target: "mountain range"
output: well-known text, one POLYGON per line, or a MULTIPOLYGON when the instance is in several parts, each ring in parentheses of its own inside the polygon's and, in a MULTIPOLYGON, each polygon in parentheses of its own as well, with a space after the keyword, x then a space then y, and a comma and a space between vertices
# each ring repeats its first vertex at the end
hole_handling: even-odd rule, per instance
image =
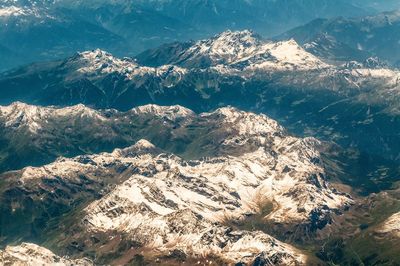
POLYGON ((355 147, 371 155, 393 160, 399 160, 398 135, 392 130, 399 127, 399 71, 373 63, 374 59, 368 59, 364 63, 350 62, 338 66, 327 63, 305 50, 293 40, 275 42, 267 41, 250 31, 227 31, 212 38, 192 43, 174 44, 145 52, 136 59, 124 58, 120 59, 104 51, 97 50, 80 53, 64 60, 30 65, 4 73, 0 77, 1 104, 9 104, 15 101, 21 101, 32 104, 68 106, 81 103, 98 108, 113 108, 125 111, 137 106, 152 103, 167 105, 181 104, 198 112, 207 111, 226 105, 230 105, 248 110, 267 113, 298 134, 313 134, 326 140, 335 141, 346 147, 355 147))
MULTIPOLYGON (((344 178, 340 163, 335 159, 336 147, 313 138, 300 138, 292 136, 275 121, 264 115, 258 115, 227 107, 208 113, 197 114, 180 106, 164 107, 153 105, 142 106, 125 113, 110 110, 98 111, 82 106, 62 108, 38 107, 18 103, 7 107, 2 107, 3 125, 13 136, 28 135, 37 143, 36 149, 63 151, 56 146, 75 145, 82 148, 79 156, 71 158, 59 157, 50 163, 35 167, 30 166, 2 174, 0 187, 2 222, 0 233, 2 244, 17 241, 33 242, 47 247, 60 256, 66 265, 72 259, 78 264, 168 263, 174 265, 183 262, 217 265, 234 263, 267 265, 270 260, 276 265, 315 265, 328 261, 361 259, 367 261, 368 257, 357 258, 347 253, 350 247, 319 249, 319 241, 333 245, 330 240, 337 230, 342 230, 342 240, 356 241, 369 232, 369 243, 383 235, 392 235, 396 211, 400 206, 398 199, 387 192, 380 191, 364 200, 356 190, 350 192, 338 177, 344 178), (80 136, 97 136, 102 139, 129 138, 129 132, 136 132, 130 128, 138 128, 138 136, 131 136, 132 144, 120 144, 125 147, 90 155, 78 141, 80 136), (157 147, 148 141, 140 139, 141 135, 153 136, 165 149, 177 152, 188 158, 193 151, 199 159, 185 159, 157 147), (382 213, 379 218, 366 218, 365 201, 375 202, 368 207, 374 206, 382 213), (311 245, 315 255, 295 247, 296 242, 311 245), (367 223, 372 228, 353 234, 362 223, 367 223), (124 127, 125 135, 110 131, 109 126, 113 128, 124 127), (68 134, 58 134, 57 130, 76 134, 76 139, 68 134), (386 204, 388 209, 379 209, 380 204, 386 204), (93 125, 83 129, 82 124, 93 125)), ((45 248, 23 242, 20 246, 9 246, 0 253, 0 257, 8 261, 35 261, 49 263, 57 257, 45 248)), ((372 259, 377 263, 388 260, 396 263, 397 258, 387 250, 384 257, 379 253, 372 259)), ((384 239, 385 243, 396 243, 397 237, 391 239, 384 239)), ((373 214, 378 211, 374 208, 367 213, 373 214)), ((356 252, 363 252, 360 246, 356 252)))
POLYGON ((376 14, 376 10, 364 5, 341 0, 330 1, 326 0, 308 0, 262 1, 254 0, 250 1, 242 0, 229 1, 223 0, 206 0, 143 1, 139 0, 121 1, 85 1, 71 0, 29 1, 20 0, 16 1, 1 1, 0 6, 0 44, 18 55, 20 60, 1 61, 0 70, 5 70, 24 64, 38 61, 59 59, 71 55, 75 52, 100 48, 109 51, 118 56, 133 56, 145 50, 169 42, 207 38, 217 33, 228 29, 239 30, 250 28, 265 36, 271 37, 318 18, 333 18, 338 16, 355 17, 376 14))

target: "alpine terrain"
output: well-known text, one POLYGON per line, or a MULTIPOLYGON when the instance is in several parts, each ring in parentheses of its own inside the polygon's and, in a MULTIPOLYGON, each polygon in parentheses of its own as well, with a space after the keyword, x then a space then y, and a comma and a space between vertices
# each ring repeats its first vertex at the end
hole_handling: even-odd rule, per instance
POLYGON ((290 0, 4 0, 0 4, 0 266, 44 266, 151 265, 280 266, 381 266, 400 265, 400 51, 400 6, 397 1, 290 0))

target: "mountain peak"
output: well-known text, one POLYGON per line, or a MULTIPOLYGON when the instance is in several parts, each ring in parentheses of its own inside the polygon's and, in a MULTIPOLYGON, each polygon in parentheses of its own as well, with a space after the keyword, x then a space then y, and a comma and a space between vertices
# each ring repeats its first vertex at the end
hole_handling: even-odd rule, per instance
POLYGON ((160 153, 161 149, 158 148, 146 139, 141 139, 138 141, 133 145, 129 147, 122 149, 115 149, 111 154, 112 156, 119 157, 134 157, 141 154, 147 154, 160 153))
MULTIPOLYGON (((79 131, 83 123, 75 123, 73 118, 55 119, 45 116, 37 124, 48 123, 46 132, 52 132, 57 128, 70 128, 76 138, 81 138, 82 134, 90 134, 104 136, 114 143, 116 133, 109 128, 121 128, 124 133, 121 138, 141 139, 134 145, 124 149, 117 149, 113 152, 79 156, 72 158, 60 158, 55 162, 37 168, 29 167, 9 174, 14 176, 9 180, 17 180, 22 189, 45 189, 33 200, 64 202, 70 206, 74 206, 64 196, 80 202, 79 194, 93 193, 94 200, 84 209, 76 222, 83 237, 114 232, 134 237, 141 247, 154 249, 161 254, 178 249, 188 256, 199 257, 207 250, 214 255, 233 264, 240 261, 249 264, 264 253, 268 254, 266 258, 282 259, 277 265, 305 264, 306 255, 262 232, 234 230, 228 228, 231 221, 245 222, 267 205, 272 209, 261 217, 266 224, 279 227, 281 232, 301 228, 312 234, 331 221, 330 215, 340 212, 352 203, 351 198, 330 188, 326 178, 325 169, 315 161, 323 161, 313 141, 289 136, 279 124, 266 116, 243 111, 229 107, 221 108, 214 112, 197 115, 185 108, 178 106, 167 107, 148 105, 132 110, 143 115, 136 117, 129 112, 124 113, 110 112, 105 121, 90 131, 79 131), (180 138, 186 142, 190 134, 195 134, 195 149, 205 144, 222 150, 198 160, 188 160, 160 150, 144 138, 150 137, 147 129, 156 130, 166 123, 166 132, 160 131, 159 138, 169 139, 180 138), (74 188, 54 198, 55 191, 63 191, 64 186, 74 188), (132 121, 143 121, 150 127, 138 130, 140 124, 132 121), (191 117, 181 120, 165 121, 177 117, 191 117), (99 195, 92 188, 100 190, 99 195), (128 119, 120 119, 122 114, 128 119), (143 132, 135 135, 135 131, 143 132), (205 136, 208 140, 200 140, 205 136)), ((66 145, 57 138, 51 138, 52 143, 66 145)), ((90 125, 98 124, 92 119, 83 122, 90 125)), ((45 138, 50 134, 38 134, 37 139, 45 138)), ((49 114, 54 115, 54 110, 48 107, 49 114)), ((80 110, 83 106, 72 107, 80 110)), ((76 143, 81 150, 85 148, 76 143)))
POLYGON ((102 50, 98 48, 96 49, 88 51, 80 52, 77 54, 82 57, 87 59, 102 58, 106 58, 113 57, 112 54, 111 54, 106 51, 102 50))
POLYGON ((2 111, 14 109, 16 108, 21 109, 31 108, 35 108, 35 106, 31 105, 29 105, 25 103, 18 101, 17 101, 7 106, 1 106, 2 111))
POLYGON ((231 45, 240 44, 254 45, 258 44, 261 40, 261 36, 257 34, 250 30, 234 31, 228 30, 226 31, 221 33, 213 37, 212 40, 217 41, 221 41, 231 45))
POLYGON ((210 39, 202 40, 197 42, 181 54, 177 61, 188 60, 195 62, 204 60, 205 66, 212 65, 231 63, 254 52, 262 42, 261 37, 249 30, 241 31, 232 31, 228 30, 219 34, 210 39))

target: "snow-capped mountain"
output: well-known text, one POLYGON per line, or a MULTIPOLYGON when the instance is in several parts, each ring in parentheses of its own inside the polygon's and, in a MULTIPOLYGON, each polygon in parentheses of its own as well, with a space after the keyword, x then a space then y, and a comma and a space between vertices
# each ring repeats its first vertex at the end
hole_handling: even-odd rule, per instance
POLYGON ((78 117, 83 118, 87 117, 93 120, 104 120, 104 118, 97 112, 82 105, 78 105, 61 109, 44 108, 42 107, 24 104, 24 103, 17 102, 9 106, 4 107, 0 107, 0 114, 5 122, 4 126, 7 128, 11 128, 18 129, 23 127, 27 128, 29 132, 33 133, 37 133, 42 127, 39 123, 43 123, 43 120, 49 118, 49 117, 56 118, 78 117))
POLYGON ((27 16, 30 15, 36 16, 40 16, 37 11, 37 10, 25 8, 22 8, 14 6, 10 6, 6 7, 2 7, 0 10, 0 17, 3 19, 8 19, 11 17, 27 16))
POLYGON ((175 120, 181 113, 186 114, 186 109, 180 107, 158 108, 163 117, 149 111, 154 110, 149 106, 132 110, 127 113, 99 112, 80 105, 58 109, 28 105, 21 103, 15 103, 11 105, 0 108, 2 139, 8 145, 2 145, 2 154, 6 155, 1 160, 1 170, 17 169, 29 165, 41 165, 46 162, 52 161, 60 155, 67 156, 111 150, 115 148, 131 145, 139 138, 150 136, 153 129, 158 126, 164 126, 167 132, 174 127, 175 120), (172 120, 168 123, 164 120, 164 115, 172 120), (154 121, 146 125, 149 118, 154 121), (13 154, 9 158, 6 154, 13 154), (135 130, 141 126, 141 130, 135 130))
POLYGON ((269 265, 400 265, 400 134, 400 98, 399 41, 400 11, 385 11, 399 5, 391 0, 382 3, 366 0, 162 0, 0 0, 0 71, 29 62, 37 62, 0 73, 0 265, 34 266, 39 265, 216 265, 254 266, 269 265))
MULTIPOLYGON (((301 251, 274 238, 270 234, 278 235, 285 238, 302 240, 335 223, 334 216, 344 212, 354 202, 349 196, 330 187, 319 149, 322 143, 312 138, 303 139, 290 136, 277 122, 263 115, 257 115, 230 108, 221 108, 214 112, 196 115, 189 110, 179 107, 161 107, 152 105, 135 109, 130 113, 161 118, 166 124, 173 123, 181 132, 185 126, 192 128, 197 123, 197 131, 209 131, 208 136, 217 135, 211 140, 219 143, 220 155, 211 156, 198 160, 186 160, 172 154, 163 152, 148 141, 142 139, 130 147, 93 155, 84 155, 69 159, 61 158, 50 164, 39 167, 27 167, 21 170, 3 174, 1 192, 4 199, 1 203, 4 216, 2 229, 4 239, 11 241, 16 238, 29 239, 33 225, 43 238, 48 233, 56 237, 57 246, 55 250, 80 257, 82 251, 79 247, 84 239, 94 236, 90 242, 85 241, 85 251, 95 250, 119 234, 124 237, 118 245, 123 254, 107 258, 109 250, 99 251, 94 259, 99 263, 108 263, 123 258, 132 259, 135 254, 126 249, 126 243, 133 243, 138 251, 151 248, 150 260, 178 253, 180 258, 199 260, 220 260, 231 263, 243 262, 248 263, 259 260, 271 260, 277 265, 303 265, 310 258, 301 251), (241 225, 257 216, 268 228, 268 232, 259 232, 265 228, 246 229, 241 225), (66 218, 77 226, 69 228, 63 222, 66 214, 74 209, 79 211, 66 218), (19 214, 24 209, 24 216, 32 219, 19 219, 19 214), (47 223, 45 219, 50 214, 53 223, 47 223), (19 228, 19 233, 14 232, 14 228, 19 228)), ((71 112, 71 108, 58 109, 47 113, 45 108, 35 113, 36 123, 49 123, 50 117, 71 112)), ((198 137, 193 137, 194 144, 199 145, 198 137)), ((33 120, 24 120, 29 125, 33 120)), ((122 115, 129 118, 129 112, 122 115)))
MULTIPOLYGON (((177 65, 189 69, 211 69, 226 75, 236 75, 242 77, 268 79, 276 73, 289 72, 294 79, 283 81, 293 86, 297 81, 296 72, 308 72, 310 79, 303 77, 302 86, 332 86, 339 90, 363 87, 369 87, 369 83, 373 79, 385 76, 393 80, 389 82, 382 80, 382 85, 397 85, 398 71, 391 69, 377 58, 367 57, 368 53, 359 57, 361 64, 346 64, 337 66, 327 63, 305 49, 312 51, 321 43, 314 43, 306 44, 304 49, 293 40, 275 42, 263 40, 260 36, 250 31, 246 30, 237 32, 228 31, 215 36, 213 38, 192 43, 186 43, 179 45, 173 43, 170 47, 166 46, 149 50, 137 56, 138 62, 143 65, 153 65, 157 62, 155 66, 170 65, 177 65), (339 84, 329 83, 331 79, 336 79, 339 84), (165 50, 167 50, 170 56, 167 56, 165 50), (259 77, 259 73, 264 76, 259 77)), ((343 58, 344 63, 354 62, 343 58)), ((341 47, 340 51, 345 52, 341 47)), ((314 51, 318 56, 318 51, 314 51)))
POLYGON ((102 74, 132 72, 127 77, 131 79, 141 73, 158 73, 170 66, 180 66, 177 71, 185 75, 186 69, 200 68, 204 69, 212 67, 236 70, 236 69, 251 72, 260 69, 267 71, 283 71, 306 70, 329 68, 330 66, 311 54, 307 52, 302 48, 293 40, 282 42, 272 42, 264 41, 259 35, 247 30, 234 32, 228 31, 217 35, 210 39, 199 41, 188 47, 176 55, 172 53, 169 58, 165 58, 165 62, 161 62, 156 68, 144 67, 147 63, 150 51, 138 56, 140 66, 137 62, 127 58, 121 60, 106 52, 98 49, 81 53, 67 61, 71 64, 66 66, 71 70, 81 66, 77 71, 98 75, 100 71, 102 74), (141 71, 132 71, 137 69, 141 71))
MULTIPOLYGON (((155 157, 142 156, 141 160, 145 159, 144 165, 155 167, 151 177, 133 176, 99 202, 95 202, 87 208, 88 216, 86 217, 90 230, 125 230, 129 231, 148 230, 138 228, 138 214, 122 211, 125 215, 111 216, 107 214, 118 205, 123 209, 136 209, 143 204, 150 206, 150 213, 139 214, 146 220, 153 224, 160 224, 164 217, 184 209, 188 209, 198 215, 212 222, 220 222, 226 219, 241 220, 254 211, 259 211, 260 205, 267 204, 272 204, 270 213, 265 218, 265 222, 283 224, 298 227, 311 233, 317 229, 322 228, 331 221, 325 220, 331 211, 340 209, 351 203, 351 199, 344 194, 336 193, 329 189, 323 178, 323 170, 314 167, 305 157, 314 155, 298 154, 298 147, 289 147, 286 154, 271 161, 271 156, 262 149, 236 157, 225 157, 210 158, 203 161, 184 161, 173 156, 159 155, 155 157), (225 203, 224 207, 218 202, 209 201, 208 197, 225 203), (302 165, 295 166, 296 159, 302 161, 302 165), (308 228, 302 228, 299 224, 307 224, 308 228), (320 217, 313 221, 310 220, 312 216, 320 217), (170 204, 165 204, 165 200, 170 200, 170 204), (280 165, 279 160, 285 163, 280 165)), ((152 146, 148 142, 142 141, 138 145, 152 146)), ((109 163, 115 160, 111 158, 102 160, 109 163)), ((29 178, 31 174, 23 175, 22 180, 29 178)), ((136 167, 141 168, 141 163, 133 163, 136 167)), ((305 143, 295 143, 294 146, 299 145, 308 145, 305 143)), ((127 150, 122 150, 122 154, 131 153, 127 150)), ((156 236, 155 241, 161 236, 156 236)))
MULTIPOLYGON (((170 58, 166 58, 162 65, 167 64, 178 65, 188 68, 203 68, 222 65, 223 67, 232 66, 237 66, 253 68, 268 68, 272 70, 289 69, 294 67, 310 69, 317 68, 323 68, 328 66, 311 54, 307 53, 293 40, 278 43, 263 41, 260 36, 250 31, 246 30, 244 31, 227 31, 207 40, 198 41, 178 54, 172 53, 170 58)), ((159 54, 158 50, 150 50, 138 56, 139 61, 146 65, 155 54, 159 54)))

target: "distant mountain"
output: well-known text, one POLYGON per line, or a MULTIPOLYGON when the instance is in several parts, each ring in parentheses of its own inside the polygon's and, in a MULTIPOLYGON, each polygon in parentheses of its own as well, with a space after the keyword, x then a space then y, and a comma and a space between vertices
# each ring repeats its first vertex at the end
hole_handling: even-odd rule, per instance
POLYGON ((93 49, 99 47, 116 52, 127 47, 124 43, 122 38, 99 26, 89 22, 64 10, 57 10, 49 8, 49 4, 42 4, 20 5, 15 5, 13 1, 11 6, 3 3, 0 7, 0 41, 3 46, 8 48, 10 51, 6 56, 9 58, 8 63, 2 62, 3 69, 17 66, 23 63, 27 63, 36 61, 51 60, 64 57, 73 54, 78 50, 93 49))
MULTIPOLYGON (((70 10, 79 17, 84 19, 117 35, 124 39, 127 44, 126 48, 118 50, 117 54, 125 56, 133 56, 139 52, 161 44, 176 41, 195 39, 208 34, 203 30, 203 33, 188 22, 178 17, 172 17, 164 14, 154 7, 147 6, 146 2, 140 3, 133 1, 123 2, 125 1, 104 1, 98 4, 85 1, 81 3, 65 1, 60 4, 62 9, 70 10)), ((81 51, 87 49, 80 49, 81 51)))
POLYGON ((329 18, 340 15, 347 16, 355 16, 364 15, 369 13, 363 9, 350 4, 343 0, 327 1, 315 0, 265 1, 255 0, 251 1, 241 0, 230 1, 224 0, 217 0, 207 1, 203 0, 151 1, 120 1, 102 0, 98 1, 42 0, 19 0, 17 1, 3 1, 0 5, 0 43, 13 51, 10 55, 14 59, 9 63, 3 62, 3 69, 8 69, 26 63, 38 61, 59 59, 72 54, 77 51, 81 51, 99 48, 107 50, 118 56, 132 56, 147 49, 156 47, 164 43, 179 41, 196 40, 208 37, 227 29, 240 30, 247 28, 252 28, 263 35, 272 36, 320 17, 329 18), (12 53, 18 53, 22 58, 15 58, 12 53))
POLYGON ((397 0, 386 0, 382 1, 376 0, 351 0, 350 2, 355 5, 364 8, 368 8, 379 11, 391 11, 395 10, 400 9, 400 2, 397 0))
POLYGON ((395 66, 398 66, 400 62, 400 45, 399 41, 400 31, 400 11, 395 11, 391 12, 387 12, 372 16, 348 19, 343 17, 332 19, 321 19, 315 20, 303 26, 298 27, 289 31, 278 37, 278 39, 294 39, 312 52, 322 55, 328 59, 335 59, 341 62, 343 59, 352 60, 361 60, 371 56, 376 56, 386 61, 395 66))
POLYGON ((249 1, 237 0, 233 1, 223 0, 204 1, 204 0, 191 1, 185 0, 177 1, 159 1, 158 8, 170 16, 183 18, 199 29, 204 29, 210 33, 214 33, 228 29, 239 30, 246 28, 250 28, 264 35, 270 36, 300 24, 305 21, 309 21, 314 18, 323 17, 332 17, 341 14, 344 16, 356 16, 365 14, 364 10, 340 0, 332 1, 319 1, 309 0, 303 1, 293 0, 285 1, 257 0, 249 1))

